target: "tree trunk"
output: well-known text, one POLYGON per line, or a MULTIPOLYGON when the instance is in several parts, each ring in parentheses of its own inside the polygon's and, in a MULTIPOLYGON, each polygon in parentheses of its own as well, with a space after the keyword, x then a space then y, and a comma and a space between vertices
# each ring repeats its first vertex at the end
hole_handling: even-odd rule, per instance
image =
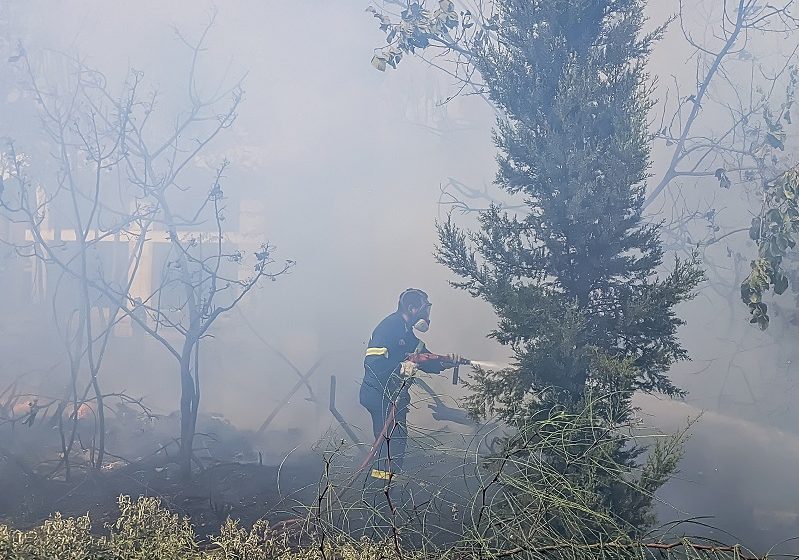
POLYGON ((180 416, 181 420, 180 455, 180 471, 183 479, 188 481, 191 477, 191 464, 193 452, 193 439, 195 434, 196 416, 194 412, 195 396, 195 385, 191 367, 191 353, 193 344, 186 344, 182 356, 180 365, 181 385, 181 395, 180 416))
POLYGON ((97 438, 97 453, 95 461, 95 468, 99 470, 103 466, 105 451, 105 428, 104 401, 102 392, 100 388, 96 373, 95 371, 92 376, 92 386, 95 394, 97 406, 97 426, 96 430, 97 438))

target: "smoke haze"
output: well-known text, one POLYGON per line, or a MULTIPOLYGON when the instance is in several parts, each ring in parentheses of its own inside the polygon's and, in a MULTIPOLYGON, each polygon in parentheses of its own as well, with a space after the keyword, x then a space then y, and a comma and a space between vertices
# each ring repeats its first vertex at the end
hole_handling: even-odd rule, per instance
MULTIPOLYGON (((300 442, 311 444, 334 422, 327 409, 330 374, 338 376, 337 408, 357 427, 366 428, 368 416, 357 403, 363 352, 373 327, 396 307, 397 294, 410 286, 426 290, 433 304, 432 327, 425 339, 431 350, 504 365, 511 352, 485 337, 497 324, 490 307, 447 285, 453 275, 435 262, 436 224, 450 209, 441 203, 443 188, 452 180, 500 196, 491 186, 496 166, 491 131, 496 115, 482 97, 462 95, 444 103, 458 88, 450 78, 417 60, 405 60, 400 71, 377 72, 369 63, 373 49, 385 39, 360 0, 306 0, 287 2, 245 0, 220 4, 200 65, 199 79, 206 92, 244 76, 245 97, 234 126, 219 137, 196 163, 198 188, 207 191, 215 169, 226 157, 232 164, 224 179, 232 226, 246 233, 261 232, 278 248, 277 258, 297 261, 291 273, 256 290, 240 309, 218 323, 202 349, 205 412, 219 412, 240 428, 257 429, 298 379, 274 347, 304 373, 320 360, 321 364, 311 381, 315 399, 303 388, 274 421, 262 445, 269 456, 279 457, 300 442)), ((788 491, 799 455, 795 412, 797 347, 795 331, 759 333, 746 322, 745 307, 704 287, 699 298, 680 310, 689 323, 680 333, 693 361, 674 368, 674 381, 691 393, 684 404, 643 398, 645 421, 663 429, 677 429, 688 416, 711 410, 697 425, 695 443, 689 443, 681 479, 667 486, 665 500, 689 515, 718 515, 717 523, 740 535, 756 512, 763 519, 781 515, 778 529, 763 536, 799 534, 795 496, 788 491), (766 467, 760 459, 777 448, 780 454, 766 467)), ((6 9, 19 34, 6 38, 10 50, 20 38, 33 58, 46 61, 51 50, 74 53, 105 74, 113 89, 133 67, 144 72, 146 83, 163 94, 157 111, 167 118, 181 108, 191 56, 172 29, 196 38, 209 19, 213 5, 195 1, 106 3, 98 0, 57 1, 9 1, 6 9)), ((153 343, 131 361, 125 352, 102 375, 106 388, 143 396, 156 411, 167 414, 178 407, 179 381, 174 361, 153 343)), ((3 385, 24 371, 35 371, 43 387, 49 376, 66 375, 64 356, 55 332, 43 332, 33 339, 4 324, 4 356, 15 355, 0 376, 3 385), (21 344, 31 351, 25 358, 15 357, 21 344)), ((674 77, 689 91, 695 78, 679 29, 672 28, 654 52, 649 71, 660 79, 659 96, 674 77)), ((0 136, 17 138, 18 150, 36 133, 18 114, 28 114, 30 99, 10 85, 0 119, 0 136)), ((723 220, 749 225, 745 195, 738 207, 725 203, 723 220)), ((652 24, 674 12, 677 2, 651 3, 652 24)), ((464 393, 443 378, 430 381, 435 390, 457 397, 464 393)), ((665 165, 669 151, 655 144, 653 174, 665 165)), ((754 246, 734 237, 728 245, 751 256, 754 246)), ((412 415, 418 424, 431 422, 424 407, 412 415)), ((787 47, 776 40, 771 57, 781 56, 787 47)), ((461 224, 473 223, 474 216, 454 213, 461 224)), ((4 57, 0 67, 4 75, 13 75, 4 57)), ((699 198, 712 198, 713 180, 699 198)), ((488 201, 469 201, 479 208, 488 201)))

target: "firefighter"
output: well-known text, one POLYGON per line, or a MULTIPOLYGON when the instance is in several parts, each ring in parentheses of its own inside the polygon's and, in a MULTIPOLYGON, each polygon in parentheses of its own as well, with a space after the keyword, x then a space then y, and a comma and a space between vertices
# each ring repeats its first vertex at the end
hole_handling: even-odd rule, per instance
POLYGON ((376 468, 371 471, 371 477, 387 479, 401 469, 407 441, 406 415, 410 400, 409 390, 417 367, 427 373, 439 373, 456 365, 459 359, 455 356, 448 356, 449 360, 417 365, 407 360, 410 354, 427 352, 424 344, 417 337, 413 330, 423 333, 429 329, 431 304, 426 293, 418 289, 411 288, 403 292, 399 298, 397 311, 384 318, 375 329, 369 341, 364 362, 365 375, 360 390, 360 402, 371 415, 375 444, 379 446, 376 456, 376 468))

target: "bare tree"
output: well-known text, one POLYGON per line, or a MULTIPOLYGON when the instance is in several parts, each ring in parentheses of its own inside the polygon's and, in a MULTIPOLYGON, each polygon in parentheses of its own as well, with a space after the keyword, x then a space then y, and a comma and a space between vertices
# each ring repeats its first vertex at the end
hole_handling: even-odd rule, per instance
MULTIPOLYGON (((109 198, 107 172, 121 160, 120 140, 101 126, 87 96, 86 73, 79 73, 74 81, 57 84, 41 83, 25 50, 20 47, 18 63, 23 66, 30 93, 39 106, 42 129, 51 148, 53 163, 38 162, 35 183, 26 167, 32 163, 30 156, 17 152, 13 142, 8 143, 4 174, 10 187, 3 190, 2 207, 8 219, 22 225, 25 230, 24 238, 5 239, 20 255, 31 258, 56 271, 57 280, 51 292, 53 311, 69 357, 69 398, 60 400, 62 410, 69 399, 71 405, 69 434, 65 436, 60 420, 62 448, 61 464, 70 473, 70 454, 75 441, 79 411, 85 406, 90 392, 96 405, 92 409, 97 419, 91 462, 97 469, 103 465, 105 452, 105 404, 99 381, 99 375, 119 312, 113 307, 107 315, 101 311, 107 306, 91 286, 103 272, 98 256, 98 245, 118 234, 124 224, 102 227, 104 199, 109 198), (89 374, 86 388, 79 387, 82 370, 89 374)), ((54 68, 52 57, 46 69, 54 73, 63 68, 63 59, 55 63, 61 68, 54 68)))
POLYGON ((656 136, 672 149, 669 161, 644 203, 648 206, 655 202, 669 185, 683 178, 714 178, 722 188, 731 189, 733 177, 750 184, 772 165, 778 165, 778 151, 784 151, 785 135, 781 121, 791 122, 790 112, 796 86, 795 57, 799 43, 792 34, 799 28, 799 19, 793 16, 794 0, 783 1, 779 6, 747 0, 720 3, 704 2, 687 4, 680 0, 677 20, 682 36, 693 52, 692 58, 695 68, 695 84, 683 85, 676 81, 667 91, 656 136), (787 37, 789 48, 775 65, 764 62, 765 52, 758 53, 757 49, 764 50, 779 36, 787 37), (700 29, 692 29, 691 22, 698 22, 700 29), (702 41, 694 36, 702 34, 702 41))
MULTIPOLYGON (((191 59, 187 81, 187 109, 174 117, 162 117, 156 109, 159 93, 142 94, 143 73, 131 71, 120 94, 113 94, 105 76, 78 59, 62 55, 75 79, 68 89, 47 89, 40 85, 27 55, 22 55, 58 165, 54 185, 43 198, 34 196, 35 187, 23 166, 26 160, 9 147, 15 191, 3 196, 3 206, 10 218, 25 223, 32 239, 18 247, 25 254, 56 266, 62 276, 79 285, 81 307, 78 336, 71 336, 76 372, 85 360, 98 401, 98 410, 103 410, 97 376, 114 327, 125 320, 160 344, 176 361, 181 383, 180 410, 181 473, 190 477, 194 437, 200 398, 200 344, 218 318, 238 305, 264 278, 275 279, 292 268, 292 260, 273 268, 272 247, 265 242, 248 255, 225 232, 225 198, 223 188, 228 161, 222 162, 203 190, 187 186, 198 181, 195 159, 222 132, 234 124, 243 93, 241 81, 205 96, 196 79, 200 55, 213 22, 213 16, 197 40, 192 42, 176 31, 177 38, 188 48, 191 59), (47 233, 47 212, 63 209, 62 197, 70 202, 74 241, 66 258, 60 253, 65 241, 47 233), (111 268, 92 253, 106 240, 127 247, 126 258, 111 268), (158 243, 167 248, 168 255, 162 265, 154 264, 153 251, 158 243), (96 332, 91 309, 104 306, 101 331, 96 332)), ((94 463, 102 465, 102 455, 94 463)))

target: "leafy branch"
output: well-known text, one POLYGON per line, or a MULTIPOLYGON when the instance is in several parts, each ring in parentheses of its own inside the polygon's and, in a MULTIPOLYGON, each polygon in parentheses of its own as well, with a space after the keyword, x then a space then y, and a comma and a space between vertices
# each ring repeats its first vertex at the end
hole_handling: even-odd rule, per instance
POLYGON ((764 185, 764 198, 763 211, 760 216, 753 218, 749 232, 750 238, 756 242, 758 247, 758 257, 751 262, 751 272, 741 285, 741 297, 749 307, 751 317, 750 322, 757 325, 762 329, 766 329, 769 324, 768 306, 763 301, 763 293, 772 289, 776 295, 783 294, 789 286, 788 272, 783 268, 783 261, 796 246, 796 236, 799 232, 799 207, 796 202, 799 197, 799 168, 793 168, 774 181, 764 185))

